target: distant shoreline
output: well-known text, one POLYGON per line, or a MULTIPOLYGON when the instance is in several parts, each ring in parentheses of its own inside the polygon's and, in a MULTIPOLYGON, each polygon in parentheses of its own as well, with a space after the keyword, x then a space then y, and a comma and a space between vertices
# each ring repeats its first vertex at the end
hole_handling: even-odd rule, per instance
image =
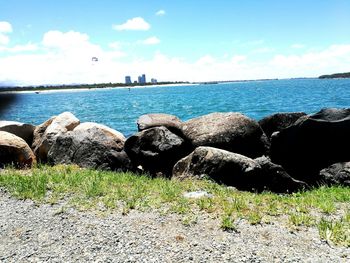
POLYGON ((176 86, 182 86, 199 85, 195 83, 175 82, 173 83, 160 83, 156 84, 138 85, 115 85, 109 83, 104 85, 105 84, 79 85, 68 85, 56 86, 22 87, 13 87, 0 88, 0 94, 26 93, 46 93, 65 92, 69 92, 92 91, 100 90, 121 89, 132 89, 149 88, 153 87, 176 86))

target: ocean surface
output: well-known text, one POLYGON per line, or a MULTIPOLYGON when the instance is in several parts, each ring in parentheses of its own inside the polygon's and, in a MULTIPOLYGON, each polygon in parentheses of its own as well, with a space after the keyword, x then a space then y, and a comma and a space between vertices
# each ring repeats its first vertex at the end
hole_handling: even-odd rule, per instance
POLYGON ((15 102, 2 113, 0 119, 17 121, 38 125, 53 116, 65 111, 71 111, 81 122, 90 121, 104 124, 113 128, 128 136, 137 131, 136 120, 140 115, 150 113, 166 113, 175 115, 184 121, 199 116, 213 112, 240 112, 254 119, 258 120, 268 115, 279 112, 295 112, 302 111, 308 113, 314 113, 325 107, 350 108, 350 79, 293 79, 289 80, 256 81, 215 84, 180 86, 146 87, 142 88, 121 88, 78 91, 42 92, 38 94, 32 93, 19 93, 15 102))

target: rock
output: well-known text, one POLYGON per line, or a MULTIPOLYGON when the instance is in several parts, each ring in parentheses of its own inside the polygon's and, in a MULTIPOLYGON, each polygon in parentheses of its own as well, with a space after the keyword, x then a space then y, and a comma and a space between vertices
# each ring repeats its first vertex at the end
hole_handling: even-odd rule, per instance
POLYGON ((23 168, 30 167, 36 163, 36 159, 34 154, 31 149, 25 141, 21 138, 13 134, 4 131, 0 131, 0 166, 9 165, 7 164, 12 164, 19 168, 23 168))
POLYGON ((273 134, 271 141, 271 158, 272 162, 282 165, 287 172, 294 178, 304 181, 310 184, 317 184, 320 178, 319 174, 320 170, 338 162, 346 162, 350 160, 350 136, 350 109, 324 109, 315 114, 302 117, 295 123, 289 127, 273 134))
POLYGON ((268 151, 269 145, 268 139, 257 122, 239 113, 214 113, 189 120, 183 124, 183 131, 185 138, 189 140, 193 145, 194 147, 203 146, 209 146, 226 150, 254 158, 263 155, 268 151))
POLYGON ((259 123, 261 127, 267 136, 270 138, 273 132, 279 131, 283 129, 288 127, 293 124, 301 117, 306 115, 306 113, 302 112, 292 112, 290 113, 279 113, 268 116, 260 120, 259 123))
POLYGON ((12 121, 0 121, 0 131, 5 131, 13 134, 25 140, 28 145, 32 145, 33 137, 33 133, 35 128, 36 127, 30 124, 26 124, 18 122, 12 121))
POLYGON ((104 125, 89 123, 84 123, 76 127, 73 131, 72 131, 58 135, 48 153, 48 161, 52 164, 69 164, 73 163, 86 168, 91 168, 109 170, 117 170, 124 171, 133 169, 131 162, 127 154, 123 151, 123 147, 125 139, 122 134, 104 125))
POLYGON ((35 127, 33 134, 33 138, 32 147, 31 147, 33 150, 37 148, 41 142, 44 134, 47 128, 52 122, 56 116, 54 116, 52 117, 43 123, 35 127))
POLYGON ((38 127, 38 130, 34 130, 34 142, 33 144, 34 148, 34 152, 38 159, 42 162, 46 162, 48 153, 52 145, 58 136, 72 130, 81 123, 71 112, 65 112, 47 121, 38 127), (42 136, 39 138, 36 136, 42 136), (43 129, 45 131, 42 133, 43 129))
POLYGON ((254 159, 261 168, 261 172, 258 180, 255 181, 260 185, 255 187, 261 191, 268 190, 274 192, 280 193, 295 192, 300 190, 309 189, 308 185, 304 182, 297 180, 293 178, 284 170, 282 166, 272 163, 267 157, 263 156, 258 158, 254 159))
POLYGON ((190 151, 189 147, 183 139, 170 131, 165 127, 161 126, 148 129, 137 133, 126 140, 124 148, 127 153, 136 166, 141 165, 145 171, 155 174, 159 172, 165 175, 170 175, 174 164, 181 158, 187 155, 190 151))
MULTIPOLYGON (((85 122, 78 125, 78 126, 74 128, 74 131, 80 131, 87 130, 91 129, 95 127, 102 130, 106 133, 110 133, 111 135, 115 137, 115 140, 123 143, 123 145, 126 139, 124 135, 122 133, 111 128, 102 124, 95 123, 91 122, 85 122)), ((123 147, 122 145, 121 147, 123 147)))
POLYGON ((326 184, 329 185, 341 185, 345 186, 350 187, 350 162, 340 162, 342 163, 337 163, 332 165, 327 168, 321 170, 320 173, 320 180, 326 184))
POLYGON ((192 192, 187 192, 182 195, 186 198, 193 199, 197 199, 205 197, 210 198, 214 197, 212 196, 214 195, 207 193, 209 192, 203 191, 196 191, 192 192))
POLYGON ((151 128, 156 127, 163 126, 175 133, 181 132, 182 123, 180 119, 177 117, 173 115, 158 113, 154 113, 156 114, 146 114, 139 117, 137 121, 138 129, 140 131, 151 128))
POLYGON ((192 177, 199 178, 208 177, 219 183, 222 183, 227 185, 236 187, 242 190, 250 190, 255 187, 254 182, 259 175, 260 167, 255 161, 245 156, 224 150, 211 147, 206 147, 202 146, 195 149, 192 153, 178 161, 173 168, 173 178, 183 179, 185 178, 192 177))

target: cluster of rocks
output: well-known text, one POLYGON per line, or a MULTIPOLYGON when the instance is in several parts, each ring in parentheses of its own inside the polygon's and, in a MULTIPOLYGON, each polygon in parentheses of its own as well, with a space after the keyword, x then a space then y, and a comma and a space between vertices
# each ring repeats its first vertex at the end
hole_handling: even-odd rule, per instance
POLYGON ((350 109, 334 109, 328 108, 310 116, 304 113, 280 113, 269 116, 257 122, 240 113, 213 113, 183 122, 175 116, 166 114, 149 114, 141 116, 137 121, 139 131, 127 139, 119 132, 103 125, 89 122, 81 123, 73 114, 66 112, 51 118, 39 126, 5 121, 0 121, 0 165, 13 164, 19 167, 30 167, 37 162, 53 164, 76 164, 82 167, 120 171, 141 171, 156 176, 163 176, 181 179, 190 177, 207 178, 244 190, 284 192, 292 192, 322 184, 340 184, 350 187, 350 109))

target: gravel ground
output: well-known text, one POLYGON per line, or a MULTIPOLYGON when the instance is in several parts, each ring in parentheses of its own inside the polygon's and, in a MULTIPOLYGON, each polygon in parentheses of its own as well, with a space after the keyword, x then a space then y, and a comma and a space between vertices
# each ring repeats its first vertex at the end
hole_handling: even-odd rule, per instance
POLYGON ((0 189, 0 262, 7 262, 350 262, 350 248, 334 247, 319 239, 317 229, 313 228, 293 232, 286 226, 281 223, 266 224, 253 226, 242 220, 237 223, 238 232, 227 232, 220 230, 218 221, 203 215, 199 215, 196 225, 185 226, 178 215, 163 215, 131 211, 127 216, 117 212, 104 216, 100 216, 95 213, 78 211, 72 208, 62 209, 63 204, 49 205, 44 204, 38 205, 29 200, 16 200, 0 189))

